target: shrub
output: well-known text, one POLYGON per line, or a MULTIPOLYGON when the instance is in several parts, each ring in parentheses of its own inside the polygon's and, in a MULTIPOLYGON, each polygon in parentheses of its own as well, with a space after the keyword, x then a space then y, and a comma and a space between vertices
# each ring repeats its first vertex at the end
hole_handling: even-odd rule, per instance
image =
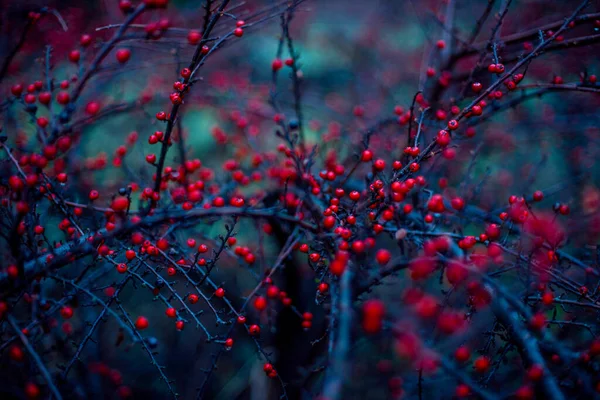
POLYGON ((600 203, 598 156, 598 94, 595 47, 600 16, 590 2, 460 2, 456 0, 413 2, 228 1, 122 1, 117 2, 59 2, 32 10, 20 2, 6 2, 0 82, 2 114, 0 192, 0 322, 3 394, 7 398, 354 398, 592 398, 600 391, 598 326, 600 203))

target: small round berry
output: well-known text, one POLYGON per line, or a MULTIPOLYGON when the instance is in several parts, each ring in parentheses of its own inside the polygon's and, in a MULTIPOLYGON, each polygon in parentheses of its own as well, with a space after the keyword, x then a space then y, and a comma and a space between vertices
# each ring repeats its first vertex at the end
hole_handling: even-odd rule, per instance
POLYGON ((175 318, 177 314, 177 312, 175 308, 171 307, 166 309, 165 314, 170 318, 175 318))
POLYGON ((437 135, 436 139, 436 143, 441 147, 445 147, 449 145, 451 138, 449 132, 445 130, 440 130, 437 135))
POLYGON ((70 100, 70 96, 68 92, 64 91, 60 91, 57 95, 56 98, 57 102, 62 105, 64 105, 68 104, 70 100))
POLYGON ((23 91, 23 85, 21 84, 16 84, 11 87, 11 93, 15 96, 17 97, 21 96, 21 95, 23 91))
POLYGON ((149 322, 147 318, 143 316, 140 316, 136 319, 135 326, 138 330, 143 330, 149 327, 149 322))
POLYGON ((388 250, 384 249, 381 249, 377 251, 376 255, 376 259, 379 265, 385 265, 389 262, 391 258, 391 254, 388 250))
POLYGON ((258 336, 260 333, 260 328, 258 325, 254 324, 248 328, 248 330, 249 334, 253 336, 258 336))
POLYGON ((265 310, 267 306, 267 302, 266 298, 262 296, 259 296, 255 298, 254 303, 254 307, 257 309, 255 310, 261 311, 265 310))
POLYGON ((117 212, 121 212, 126 211, 129 205, 129 199, 126 197, 122 196, 118 196, 112 201, 111 206, 112 209, 117 212))
POLYGON ((281 69, 283 67, 283 63, 281 59, 277 58, 272 61, 272 69, 273 71, 277 71, 281 69))
POLYGON ((189 44, 194 45, 198 45, 196 44, 200 43, 202 36, 200 32, 195 30, 191 30, 188 34, 187 39, 189 44))
POLYGON ((68 306, 64 306, 66 307, 62 307, 60 311, 61 317, 65 319, 70 319, 73 315, 74 313, 72 308, 68 306))
POLYGON ((129 49, 118 49, 116 53, 116 58, 118 62, 122 64, 127 62, 130 58, 131 53, 129 49))
POLYGON ((74 63, 80 62, 79 61, 81 57, 81 53, 77 50, 72 50, 69 54, 69 60, 74 63))
POLYGON ((99 103, 95 101, 90 101, 86 106, 85 110, 88 115, 95 115, 99 112, 100 108, 100 104, 99 103))
POLYGON ((385 161, 382 159, 377 159, 373 164, 373 168, 377 171, 383 171, 385 168, 385 161))
POLYGON ((453 130, 454 130, 458 129, 459 125, 459 122, 456 120, 450 120, 448 123, 448 129, 453 130))
POLYGON ((473 365, 477 373, 484 373, 489 369, 490 365, 490 360, 488 357, 484 356, 480 356, 474 361, 473 365))
POLYGON ((80 45, 84 47, 86 47, 90 45, 92 41, 92 37, 88 34, 83 34, 80 38, 80 45))

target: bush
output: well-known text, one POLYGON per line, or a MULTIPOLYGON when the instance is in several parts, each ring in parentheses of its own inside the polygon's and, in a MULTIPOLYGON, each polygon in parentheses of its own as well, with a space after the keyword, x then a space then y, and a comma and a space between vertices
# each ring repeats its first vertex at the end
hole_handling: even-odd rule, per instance
POLYGON ((122 0, 118 2, 3 3, 3 48, 1 65, 0 200, 0 348, 3 398, 317 398, 321 399, 388 398, 572 399, 597 397, 600 344, 598 329, 600 205, 598 106, 600 89, 594 72, 600 15, 590 2, 467 2, 229 1, 122 0))

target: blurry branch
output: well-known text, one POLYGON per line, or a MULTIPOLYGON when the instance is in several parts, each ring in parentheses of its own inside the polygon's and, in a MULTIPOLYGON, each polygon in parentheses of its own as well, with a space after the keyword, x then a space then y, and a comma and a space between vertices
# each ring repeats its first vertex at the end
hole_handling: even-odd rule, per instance
MULTIPOLYGON (((290 254, 299 240, 297 227, 288 238, 286 242, 283 246, 269 274, 263 279, 261 279, 259 283, 247 297, 242 306, 237 311, 227 299, 226 303, 230 310, 236 317, 243 314, 256 294, 264 285, 267 279, 271 277, 282 265, 284 261, 290 254)), ((210 369, 205 371, 206 377, 196 395, 196 399, 201 399, 211 376, 217 368, 217 364, 220 357, 226 350, 223 346, 214 357, 210 369)), ((266 361, 272 364, 270 356, 265 351, 257 339, 253 336, 253 341, 258 351, 266 361)), ((282 387, 283 393, 281 397, 287 399, 287 394, 283 380, 278 373, 277 377, 282 387)), ((227 337, 231 336, 235 327, 235 323, 232 323, 229 330, 226 335, 227 337)), ((216 287, 209 277, 207 280, 212 286, 216 287)), ((244 324, 246 331, 248 328, 247 324, 244 324)))
POLYGON ((552 91, 573 91, 595 93, 600 93, 600 88, 598 87, 583 86, 583 85, 575 83, 563 84, 541 83, 534 83, 532 84, 520 85, 518 89, 539 88, 543 88, 548 89, 552 91))
POLYGON ((206 37, 207 28, 208 28, 210 21, 210 17, 212 13, 213 0, 206 0, 204 7, 205 10, 204 17, 202 32, 202 37, 206 37))
MULTIPOLYGON (((446 45, 441 52, 441 59, 440 64, 445 65, 452 52, 453 43, 452 42, 453 36, 452 32, 453 30, 455 9, 457 0, 446 0, 446 7, 444 15, 444 26, 443 39, 446 45)), ((460 44, 461 41, 457 39, 460 44)))
POLYGON ((351 286, 352 276, 350 265, 348 265, 340 280, 339 307, 339 320, 336 325, 334 320, 330 322, 334 325, 331 330, 330 335, 334 338, 333 349, 329 359, 330 366, 327 370, 323 387, 323 397, 332 400, 336 400, 342 397, 342 385, 347 375, 348 365, 347 359, 351 344, 352 311, 352 290, 351 286))
MULTIPOLYGON (((283 221, 298 225, 313 232, 317 232, 317 227, 288 214, 269 209, 247 209, 231 207, 205 209, 201 208, 188 211, 178 210, 158 212, 151 216, 147 216, 137 223, 125 222, 118 228, 110 232, 103 229, 92 234, 86 234, 51 251, 25 263, 24 268, 25 275, 29 277, 55 269, 72 262, 72 257, 79 258, 96 253, 96 247, 107 239, 129 233, 138 228, 149 227, 154 227, 159 224, 167 222, 173 223, 177 221, 230 215, 254 218, 277 218, 283 221), (53 257, 48 260, 49 255, 53 257)), ((0 288, 11 282, 6 273, 0 273, 0 288)))
POLYGON ((8 71, 10 64, 14 58, 25 42, 27 34, 30 31, 34 24, 33 20, 29 17, 26 23, 17 43, 8 53, 4 61, 0 70, 0 83, 6 75, 8 71))
POLYGON ((70 132, 76 130, 81 127, 86 126, 91 124, 108 118, 114 116, 128 112, 134 110, 143 104, 138 100, 127 103, 123 103, 111 105, 102 109, 101 111, 94 115, 76 120, 69 124, 63 126, 61 133, 70 132))
MULTIPOLYGON (((80 360, 79 357, 88 342, 98 327, 100 323, 104 319, 105 315, 109 312, 115 316, 121 326, 126 328, 136 342, 137 339, 129 326, 125 325, 119 316, 110 309, 111 304, 115 301, 122 290, 131 277, 131 275, 127 275, 117 286, 114 293, 106 304, 100 302, 103 306, 102 310, 91 325, 87 333, 80 343, 75 353, 62 372, 62 378, 65 379, 76 361, 80 360)), ((79 286, 77 286, 77 290, 79 290, 79 286)))
POLYGON ((149 355, 152 365, 155 366, 158 371, 161 378, 165 383, 169 391, 174 399, 178 399, 178 394, 174 390, 172 385, 172 381, 168 379, 164 372, 164 366, 159 365, 155 357, 155 353, 151 350, 146 342, 140 333, 135 327, 135 325, 125 310, 120 302, 117 302, 117 306, 121 311, 124 317, 135 333, 147 354, 149 355))
MULTIPOLYGON (((525 41, 529 39, 533 40, 539 37, 539 32, 542 31, 542 32, 558 28, 562 26, 564 22, 564 18, 535 28, 503 37, 498 38, 498 41, 504 45, 509 45, 525 41)), ((480 43, 476 43, 469 49, 463 50, 462 55, 471 55, 485 49, 490 44, 481 42, 480 43)), ((573 19, 574 22, 582 22, 593 21, 600 18, 600 13, 591 13, 578 16, 573 19)))
MULTIPOLYGON (((9 67, 12 61, 25 42, 27 35, 36 22, 36 19, 28 17, 22 32, 15 46, 8 52, 6 57, 4 60, 0 69, 0 83, 6 75, 9 67)), ((57 10, 45 7, 40 10, 40 14, 44 15, 49 13, 56 17, 63 30, 65 31, 69 30, 64 20, 61 15, 57 10)))
MULTIPOLYGON (((174 125, 177 118, 178 112, 182 103, 174 103, 168 116, 167 125, 161 147, 159 159, 156 168, 156 177, 154 185, 154 191, 158 193, 160 190, 165 160, 170 144, 169 144, 174 125)), ((182 83, 185 85, 185 89, 179 92, 182 102, 184 97, 184 93, 189 90, 189 82, 193 77, 200 63, 208 54, 204 58, 200 58, 202 49, 205 44, 205 40, 201 40, 197 47, 192 59, 188 67, 189 70, 192 71, 191 75, 185 78, 182 83)), ((205 27, 204 32, 205 37, 209 36, 217 23, 230 0, 223 0, 223 1, 216 12, 205 27)), ((148 207, 148 211, 152 207, 148 207)), ((152 202, 150 206, 154 204, 152 202)))
POLYGON ((458 381, 468 386, 472 392, 476 394, 480 398, 486 400, 494 400, 499 398, 498 396, 483 389, 475 382, 470 378, 468 374, 462 372, 461 369, 446 357, 441 355, 440 360, 440 365, 448 374, 452 376, 458 381))
POLYGON ((389 265, 377 272, 377 274, 371 278, 360 284, 357 288, 354 295, 357 297, 361 296, 362 294, 370 292, 374 286, 381 284, 385 278, 394 274, 399 271, 406 269, 410 264, 410 259, 399 259, 397 260, 392 260, 389 265))
POLYGON ((62 400, 62 396, 53 382, 52 378, 44 363, 31 344, 23 332, 22 332, 13 316, 9 314, 6 317, 9 323, 15 332, 19 337, 21 341, 30 355, 42 375, 47 383, 49 389, 53 396, 58 400, 62 400))
POLYGON ((287 12, 287 17, 283 23, 283 35, 286 40, 289 54, 292 60, 292 76, 294 99, 294 104, 295 112, 298 123, 298 128, 300 143, 300 148, 303 152, 305 149, 304 124, 304 119, 302 107, 302 102, 301 83, 299 73, 299 55, 295 50, 289 29, 294 13, 294 7, 300 2, 296 0, 289 8, 287 12))
MULTIPOLYGON (((464 107, 461 111, 455 118, 458 121, 462 120, 471 110, 473 106, 477 104, 484 99, 493 91, 506 80, 510 78, 522 67, 530 62, 534 58, 538 56, 540 52, 550 45, 562 32, 566 30, 570 22, 589 4, 589 0, 584 0, 577 8, 571 16, 571 17, 565 20, 560 28, 550 37, 536 46, 528 55, 524 57, 515 65, 511 69, 501 76, 491 85, 472 101, 468 106, 464 107)), ((431 147, 435 146, 435 141, 433 141, 431 147)))
POLYGON ((495 0, 488 0, 488 4, 487 4, 486 8, 480 18, 479 17, 468 41, 468 45, 471 46, 479 34, 484 24, 487 20, 495 4, 495 0))
POLYGON ((78 284, 72 280, 66 279, 55 275, 51 275, 50 278, 65 285, 72 286, 75 290, 83 293, 92 299, 94 303, 96 303, 99 305, 110 314, 111 314, 123 329, 128 332, 133 339, 135 339, 133 330, 128 327, 121 319, 119 315, 111 309, 109 304, 107 304, 97 296, 93 292, 86 288, 78 284))
POLYGON ((501 296, 497 296, 496 300, 493 304, 493 309, 499 320, 510 330, 518 348, 519 348, 522 358, 526 359, 532 365, 538 365, 543 369, 542 382, 542 387, 545 394, 546 398, 554 400, 561 400, 565 398, 559 386, 551 372, 549 370, 537 344, 537 340, 527 328, 522 323, 517 312, 511 309, 508 303, 501 296))
MULTIPOLYGON (((549 52, 566 49, 582 47, 591 45, 600 42, 600 34, 596 34, 594 35, 590 35, 579 37, 573 38, 559 42, 554 43, 551 45, 537 51, 537 55, 540 55, 544 53, 549 52)), ((504 61, 506 63, 514 62, 520 58, 519 56, 514 56, 505 58, 504 61)))
POLYGON ((73 104, 80 96, 87 82, 97 70, 104 59, 111 51, 115 43, 117 43, 123 35, 129 26, 138 16, 142 14, 145 9, 145 4, 141 3, 127 18, 110 40, 104 44, 100 50, 96 55, 73 91, 71 97, 71 104, 73 104))

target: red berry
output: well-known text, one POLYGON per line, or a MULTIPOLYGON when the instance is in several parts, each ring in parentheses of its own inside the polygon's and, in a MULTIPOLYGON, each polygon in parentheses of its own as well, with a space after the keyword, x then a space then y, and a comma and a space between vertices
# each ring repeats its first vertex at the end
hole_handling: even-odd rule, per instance
POLYGON ((125 63, 129 60, 131 53, 129 49, 118 49, 116 53, 116 58, 119 63, 125 63))
POLYGON ((70 96, 68 92, 64 91, 62 91, 57 94, 56 99, 58 103, 64 105, 68 104, 70 100, 70 96))
POLYGON ((47 105, 49 104, 51 100, 51 96, 50 92, 44 92, 40 93, 38 98, 39 98, 40 103, 47 105))
POLYGON ((25 386, 24 390, 27 398, 30 399, 36 399, 40 397, 41 392, 39 388, 36 384, 32 382, 28 382, 25 386))
POLYGON ((83 34, 80 38, 80 45, 84 47, 86 47, 90 45, 92 41, 92 37, 88 34, 83 34))
POLYGON ((261 296, 259 296, 255 298, 254 302, 254 306, 258 311, 262 311, 266 309, 267 305, 267 301, 265 297, 261 296))
POLYGON ((188 34, 187 39, 189 44, 193 45, 197 45, 201 40, 202 36, 200 32, 195 30, 191 30, 188 34))
POLYGON ((87 114, 92 115, 92 116, 97 114, 100 109, 100 105, 98 102, 92 101, 86 105, 86 109, 85 109, 87 114))
POLYGON ((175 308, 174 308, 171 307, 166 309, 165 314, 170 318, 175 318, 177 314, 177 312, 175 308))
POLYGON ((259 335, 260 333, 260 328, 258 325, 254 324, 248 328, 248 330, 250 335, 255 336, 259 335))
POLYGON ((23 85, 21 84, 16 84, 11 87, 11 92, 14 96, 18 97, 22 94, 23 90, 23 85))
POLYGON ((390 261, 391 257, 391 255, 389 251, 385 249, 379 249, 376 254, 376 258, 377 262, 381 265, 385 265, 390 261))
POLYGON ((119 3, 119 8, 120 8, 122 12, 128 12, 132 8, 132 4, 130 0, 120 0, 119 3))
POLYGON ((437 135, 436 139, 436 143, 440 146, 442 147, 446 147, 450 143, 451 139, 449 132, 445 130, 440 130, 437 135))
POLYGON ((465 205, 465 203, 463 199, 459 197, 456 197, 451 200, 451 204, 454 209, 459 211, 463 209, 465 205))
POLYGON ((111 206, 112 209, 117 212, 121 212, 126 211, 129 205, 129 199, 126 197, 122 196, 118 196, 112 201, 111 206))
POLYGON ((74 63, 75 63, 79 62, 81 55, 81 53, 77 50, 72 50, 69 54, 69 60, 74 63))
POLYGON ((272 69, 273 71, 277 71, 282 68, 283 64, 282 60, 278 58, 277 58, 272 61, 272 69))
POLYGON ((473 365, 477 373, 484 373, 489 369, 490 365, 490 359, 485 356, 481 356, 476 359, 475 360, 473 365))
POLYGON ((327 292, 329 288, 329 285, 327 283, 323 282, 322 282, 318 285, 317 290, 322 294, 323 294, 327 292))
POLYGON ((61 308, 60 313, 62 318, 66 319, 70 319, 73 315, 74 313, 72 308, 68 306, 64 306, 66 307, 61 308))
POLYGON ((143 316, 139 316, 136 321, 135 323, 135 327, 139 330, 143 330, 149 327, 149 322, 147 318, 143 316))

